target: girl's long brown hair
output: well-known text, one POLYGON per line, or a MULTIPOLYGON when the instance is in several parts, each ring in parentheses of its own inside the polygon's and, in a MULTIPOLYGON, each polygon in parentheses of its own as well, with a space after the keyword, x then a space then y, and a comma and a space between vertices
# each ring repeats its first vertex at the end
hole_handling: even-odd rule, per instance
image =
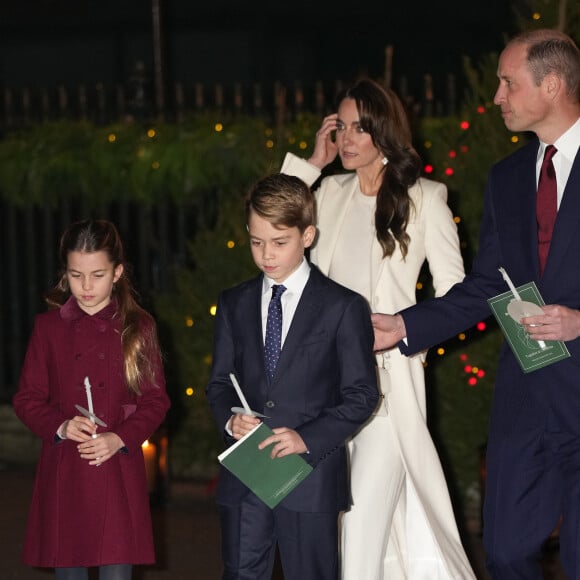
POLYGON ((408 190, 419 179, 422 162, 412 145, 411 131, 406 112, 400 100, 394 92, 369 79, 362 79, 340 95, 339 102, 347 98, 353 99, 356 103, 361 128, 370 135, 374 146, 389 160, 383 171, 383 178, 377 195, 375 217, 376 236, 383 250, 383 257, 392 256, 398 241, 403 257, 407 255, 410 239, 406 231, 412 206, 408 190))
POLYGON ((91 253, 101 251, 106 252, 114 268, 122 264, 124 269, 120 278, 115 282, 112 297, 117 301, 117 315, 121 323, 121 339, 123 348, 125 377, 128 388, 136 394, 140 394, 142 384, 146 381, 156 384, 153 360, 160 352, 154 320, 136 301, 133 288, 128 278, 122 242, 116 228, 111 222, 103 220, 86 220, 71 224, 63 234, 60 241, 59 254, 61 266, 61 274, 59 282, 45 297, 46 301, 51 308, 59 308, 69 299, 70 291, 66 275, 69 253, 74 251, 91 253))

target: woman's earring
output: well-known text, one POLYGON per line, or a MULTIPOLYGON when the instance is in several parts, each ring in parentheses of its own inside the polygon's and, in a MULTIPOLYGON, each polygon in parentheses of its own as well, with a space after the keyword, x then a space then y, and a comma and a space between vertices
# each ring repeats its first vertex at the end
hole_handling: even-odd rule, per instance
POLYGON ((381 160, 382 164, 386 166, 388 162, 388 160, 385 155, 381 160))

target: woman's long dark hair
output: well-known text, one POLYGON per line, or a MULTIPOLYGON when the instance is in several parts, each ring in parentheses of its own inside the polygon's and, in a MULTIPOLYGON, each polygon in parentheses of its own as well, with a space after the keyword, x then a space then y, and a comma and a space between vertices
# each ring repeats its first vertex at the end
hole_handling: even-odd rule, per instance
POLYGON ((68 256, 70 252, 85 252, 89 253, 104 251, 115 268, 122 264, 124 268, 122 275, 114 284, 113 295, 117 302, 117 313, 121 322, 121 335, 124 357, 125 378, 129 389, 137 394, 141 393, 140 386, 145 379, 156 385, 152 357, 160 354, 155 325, 152 317, 136 301, 133 288, 128 278, 122 242, 116 228, 111 222, 103 220, 86 220, 71 224, 61 237, 59 251, 61 271, 59 282, 46 296, 46 301, 51 308, 59 308, 70 298, 70 290, 66 274, 68 265, 68 256))
POLYGON ((392 91, 369 79, 362 79, 341 94, 339 102, 347 98, 353 99, 356 104, 361 128, 370 135, 374 145, 388 160, 377 196, 375 218, 376 235, 383 251, 383 257, 392 256, 398 241, 403 257, 407 255, 410 239, 406 231, 412 206, 408 190, 419 179, 422 163, 420 158, 412 145, 411 131, 406 112, 398 96, 392 91))

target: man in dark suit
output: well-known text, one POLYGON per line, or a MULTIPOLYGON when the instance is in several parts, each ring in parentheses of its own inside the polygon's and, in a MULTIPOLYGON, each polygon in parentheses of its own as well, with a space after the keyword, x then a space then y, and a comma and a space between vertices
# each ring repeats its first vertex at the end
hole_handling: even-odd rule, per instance
POLYGON ((580 50, 567 35, 550 29, 524 33, 510 41, 500 56, 498 71, 499 86, 494 99, 509 130, 534 132, 537 138, 493 167, 488 177, 479 248, 471 273, 444 296, 393 315, 373 315, 377 350, 397 345, 406 354, 417 352, 448 338, 491 314, 486 299, 509 290, 497 268, 504 267, 515 287, 534 280, 547 305, 542 315, 522 319, 525 329, 533 340, 565 340, 571 357, 525 375, 506 343, 501 350, 489 430, 486 491, 484 514, 484 541, 489 569, 494 579, 542 579, 539 563, 539 548, 563 516, 560 533, 561 561, 569 579, 580 578, 580 254, 580 103, 580 50), (544 225, 546 212, 536 208, 547 187, 539 188, 545 151, 555 146, 552 162, 553 203, 552 228, 544 225))
POLYGON ((295 177, 277 174, 260 180, 250 192, 246 205, 250 243, 254 260, 263 275, 220 293, 216 318, 213 364, 207 395, 216 422, 228 446, 248 433, 260 421, 255 416, 239 413, 232 415, 231 408, 241 405, 228 374, 234 373, 252 410, 267 415, 265 421, 275 433, 260 444, 262 449, 272 444, 271 454, 274 459, 290 454, 300 454, 315 470, 272 511, 227 470, 221 469, 217 495, 222 531, 223 579, 265 580, 271 578, 275 549, 278 544, 285 580, 336 580, 338 576, 338 513, 349 507, 349 489, 345 441, 371 414, 378 402, 372 328, 368 306, 361 296, 335 283, 306 261, 303 253, 315 239, 314 197, 305 183, 295 177), (281 290, 282 321, 277 320, 281 350, 276 352, 271 343, 270 302, 274 303, 281 290))

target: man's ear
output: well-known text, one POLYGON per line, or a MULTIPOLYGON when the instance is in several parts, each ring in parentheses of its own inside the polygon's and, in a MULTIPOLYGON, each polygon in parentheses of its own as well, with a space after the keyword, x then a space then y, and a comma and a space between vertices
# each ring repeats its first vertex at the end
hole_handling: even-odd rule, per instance
POLYGON ((553 73, 548 73, 544 79, 543 83, 545 90, 546 95, 552 100, 556 98, 560 95, 561 91, 565 89, 563 81, 559 76, 553 73))

